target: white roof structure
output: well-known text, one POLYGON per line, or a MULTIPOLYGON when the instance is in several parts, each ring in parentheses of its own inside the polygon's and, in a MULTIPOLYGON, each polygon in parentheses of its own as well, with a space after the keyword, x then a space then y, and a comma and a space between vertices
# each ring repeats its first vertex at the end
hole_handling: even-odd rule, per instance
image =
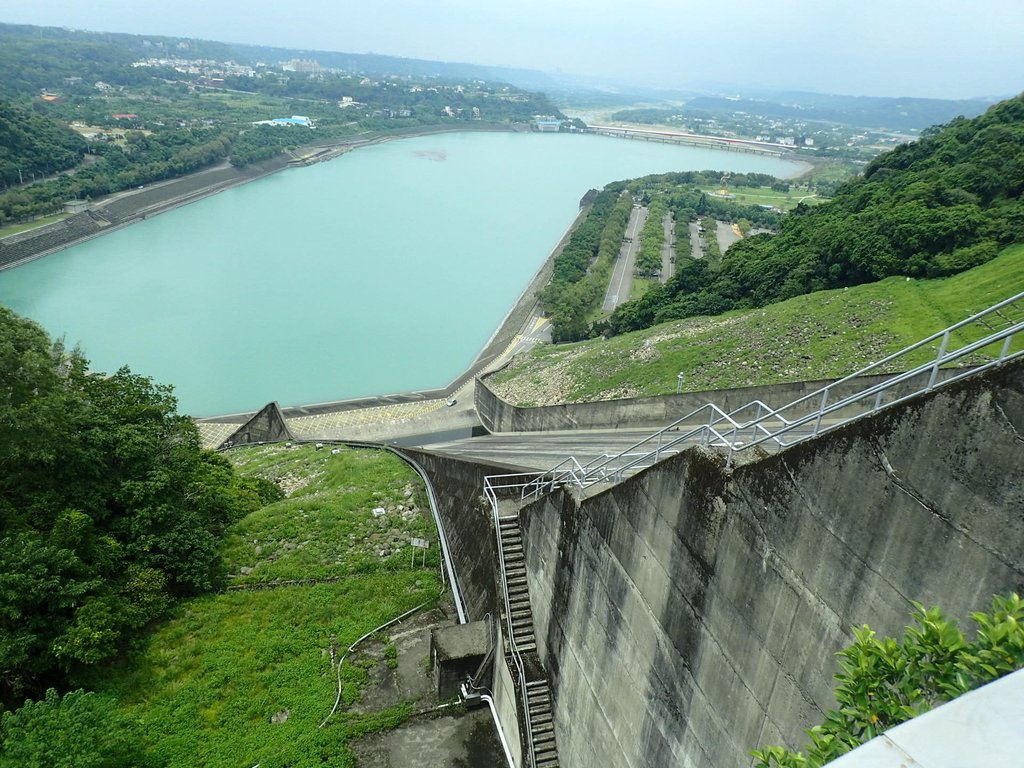
POLYGON ((958 698, 892 729, 828 764, 826 768, 975 768, 1024 766, 1024 669, 1013 673, 958 698))

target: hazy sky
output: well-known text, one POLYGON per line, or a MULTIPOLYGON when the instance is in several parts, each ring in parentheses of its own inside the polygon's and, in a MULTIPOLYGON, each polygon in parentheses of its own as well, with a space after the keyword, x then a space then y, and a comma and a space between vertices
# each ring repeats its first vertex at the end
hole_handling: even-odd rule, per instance
POLYGON ((239 42, 524 67, 575 74, 609 76, 651 85, 682 86, 700 81, 791 88, 860 95, 963 97, 1012 95, 1024 90, 1024 0, 725 0, 699 3, 688 0, 453 0, 372 0, 358 3, 339 0, 117 0, 0 0, 0 21, 203 38, 239 42))

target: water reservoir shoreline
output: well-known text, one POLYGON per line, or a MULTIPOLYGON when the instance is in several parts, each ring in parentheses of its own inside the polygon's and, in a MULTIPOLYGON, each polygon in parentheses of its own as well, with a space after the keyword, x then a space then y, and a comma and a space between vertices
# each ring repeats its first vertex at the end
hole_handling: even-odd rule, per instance
POLYGON ((328 163, 302 159, 294 174, 278 174, 261 167, 259 185, 238 184, 232 169, 213 169, 204 176, 149 187, 107 202, 92 221, 94 230, 113 235, 0 274, 0 302, 84 348, 95 370, 116 370, 129 360, 133 369, 174 386, 182 411, 204 419, 251 413, 273 399, 300 415, 348 409, 368 404, 413 403, 397 410, 420 411, 415 401, 443 396, 462 386, 480 366, 507 357, 518 334, 533 339, 542 325, 533 310, 535 293, 547 281, 552 248, 578 213, 581 194, 613 180, 686 169, 710 168, 787 175, 800 172, 800 165, 776 159, 590 136, 547 135, 494 130, 364 138, 376 144, 328 163), (225 194, 207 194, 201 207, 168 203, 202 198, 213 181, 225 194), (144 202, 146 220, 137 227, 123 226, 144 202))
POLYGON ((193 173, 96 199, 83 211, 56 222, 0 239, 0 272, 10 269, 113 232, 138 222, 201 200, 228 189, 249 183, 290 168, 304 167, 337 158, 354 150, 394 140, 413 138, 442 133, 471 132, 522 132, 502 126, 423 127, 392 133, 382 133, 309 145, 290 155, 283 155, 243 168, 236 168, 225 161, 193 173))

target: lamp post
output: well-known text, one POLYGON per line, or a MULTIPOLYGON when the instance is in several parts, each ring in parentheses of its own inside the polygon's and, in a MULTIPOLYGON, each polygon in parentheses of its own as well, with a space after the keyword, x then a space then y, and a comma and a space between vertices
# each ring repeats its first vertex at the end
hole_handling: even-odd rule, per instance
POLYGON ((682 372, 680 372, 677 377, 677 394, 681 393, 682 387, 685 380, 685 374, 682 372))

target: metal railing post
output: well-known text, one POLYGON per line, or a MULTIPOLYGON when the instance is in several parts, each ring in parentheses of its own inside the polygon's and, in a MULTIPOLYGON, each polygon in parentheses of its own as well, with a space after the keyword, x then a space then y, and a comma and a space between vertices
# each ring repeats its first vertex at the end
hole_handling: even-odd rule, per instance
POLYGON ((939 367, 942 362, 945 355, 948 344, 950 332, 947 329, 943 334, 938 353, 932 368, 927 387, 928 392, 933 389, 936 381, 939 367))
POLYGON ((821 402, 817 414, 813 431, 813 435, 817 435, 819 432, 822 419, 828 399, 829 392, 829 388, 827 385, 822 391, 821 402))

